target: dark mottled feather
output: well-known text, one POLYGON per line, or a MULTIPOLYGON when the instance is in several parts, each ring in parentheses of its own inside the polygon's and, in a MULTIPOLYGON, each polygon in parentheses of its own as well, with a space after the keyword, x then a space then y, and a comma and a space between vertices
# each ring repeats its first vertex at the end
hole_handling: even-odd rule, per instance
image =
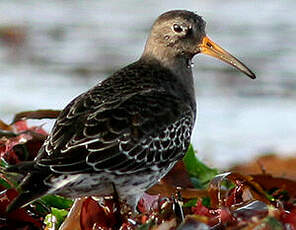
POLYGON ((186 150, 189 143, 183 143, 183 134, 189 139, 194 120, 194 111, 189 102, 188 96, 174 90, 182 90, 183 85, 176 79, 172 82, 173 75, 168 77, 167 69, 161 68, 157 69, 157 78, 152 76, 156 69, 138 62, 118 72, 89 91, 78 97, 67 106, 56 121, 52 134, 46 141, 43 152, 38 156, 37 165, 44 167, 49 167, 54 173, 71 173, 97 171, 106 171, 121 174, 126 174, 149 169, 153 166, 159 167, 165 163, 168 164, 178 159, 186 150))

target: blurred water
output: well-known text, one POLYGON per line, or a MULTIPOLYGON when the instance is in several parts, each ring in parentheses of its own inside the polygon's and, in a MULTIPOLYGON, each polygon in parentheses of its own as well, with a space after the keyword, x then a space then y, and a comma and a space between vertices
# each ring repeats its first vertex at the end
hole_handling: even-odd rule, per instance
POLYGON ((220 1, 216 0, 187 0, 173 3, 167 0, 161 1, 129 1, 63 0, 40 1, 2 0, 0 6, 0 118, 8 122, 16 112, 34 109, 61 109, 73 98, 113 72, 117 69, 137 59, 141 53, 150 27, 156 17, 163 12, 173 9, 189 9, 203 16, 207 23, 208 36, 241 59, 256 73, 258 78, 254 81, 248 79, 230 67, 215 60, 202 56, 196 57, 194 71, 196 78, 197 95, 199 100, 199 116, 192 140, 202 158, 220 168, 238 161, 243 162, 262 152, 275 151, 283 153, 293 153, 296 149, 296 89, 296 50, 295 46, 296 28, 295 12, 296 2, 291 0, 282 1, 274 0, 249 1, 239 0, 220 1))

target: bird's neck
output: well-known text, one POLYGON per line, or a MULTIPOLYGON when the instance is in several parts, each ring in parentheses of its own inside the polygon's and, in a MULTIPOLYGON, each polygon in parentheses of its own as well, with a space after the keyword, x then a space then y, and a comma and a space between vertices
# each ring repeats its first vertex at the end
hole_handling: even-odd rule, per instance
POLYGON ((156 49, 148 49, 147 51, 147 46, 140 60, 147 61, 151 63, 155 62, 156 63, 170 70, 173 74, 178 76, 183 81, 190 81, 187 83, 193 83, 191 58, 188 58, 184 56, 178 55, 174 55, 168 51, 167 50, 169 49, 160 49, 162 48, 156 49))
POLYGON ((192 92, 189 93, 195 94, 194 93, 193 87, 193 83, 192 66, 191 57, 187 57, 184 55, 176 55, 176 53, 173 49, 159 44, 158 45, 154 44, 151 44, 151 39, 148 39, 144 51, 142 55, 141 60, 150 62, 151 63, 155 62, 156 63, 170 70, 185 86, 186 83, 188 89, 188 86, 192 86, 192 92))
POLYGON ((167 69, 177 78, 179 83, 183 85, 184 93, 189 97, 188 99, 193 102, 195 101, 194 80, 193 82, 192 68, 191 59, 188 59, 184 57, 172 57, 164 55, 159 55, 159 49, 157 55, 153 55, 155 54, 148 52, 144 52, 140 60, 141 61, 151 63, 149 64, 154 63, 163 67, 167 69))

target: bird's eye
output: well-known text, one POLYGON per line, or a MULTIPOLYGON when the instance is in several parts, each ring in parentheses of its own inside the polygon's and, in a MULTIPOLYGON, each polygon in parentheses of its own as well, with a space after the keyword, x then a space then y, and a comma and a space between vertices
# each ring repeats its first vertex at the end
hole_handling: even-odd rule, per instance
POLYGON ((181 26, 177 24, 174 24, 173 26, 173 30, 177 33, 181 33, 183 30, 181 26))

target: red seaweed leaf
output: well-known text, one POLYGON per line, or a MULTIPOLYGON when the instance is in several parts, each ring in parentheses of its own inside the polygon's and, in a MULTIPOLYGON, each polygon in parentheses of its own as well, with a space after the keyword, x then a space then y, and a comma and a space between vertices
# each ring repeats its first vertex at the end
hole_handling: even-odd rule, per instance
POLYGON ((292 211, 288 212, 290 211, 284 211, 284 209, 281 213, 280 219, 285 225, 288 224, 289 226, 289 228, 287 229, 296 230, 296 206, 292 211))
POLYGON ((20 133, 24 131, 33 131, 31 132, 36 133, 46 136, 49 134, 41 127, 43 126, 33 126, 29 127, 26 120, 21 120, 19 121, 18 121, 12 124, 11 126, 15 133, 20 133))
POLYGON ((158 209, 160 196, 158 195, 150 195, 146 193, 145 192, 143 196, 140 200, 137 206, 137 209, 142 213, 150 213, 152 211, 157 211, 158 209))
POLYGON ((80 221, 81 229, 84 230, 105 229, 104 230, 114 229, 114 227, 118 224, 116 218, 116 214, 115 216, 116 208, 113 206, 115 205, 113 200, 109 199, 105 199, 101 201, 100 202, 96 201, 90 197, 88 197, 83 203, 82 205, 80 217, 80 221))
POLYGON ((203 205, 201 200, 198 200, 196 206, 193 206, 192 209, 193 214, 203 216, 210 217, 214 216, 210 213, 210 210, 206 207, 203 205))
POLYGON ((11 229, 41 229, 42 225, 42 222, 40 218, 35 218, 28 213, 27 209, 23 208, 18 209, 9 213, 6 213, 6 209, 9 203, 16 197, 18 193, 15 189, 11 189, 3 190, 4 188, 1 186, 2 191, 0 194, 0 215, 2 219, 1 221, 0 228, 11 229))
POLYGON ((0 157, 3 157, 8 163, 13 164, 20 162, 19 156, 17 155, 16 154, 13 148, 17 145, 23 144, 32 139, 32 136, 28 134, 21 134, 15 137, 9 137, 11 138, 4 137, 0 138, 0 157))
POLYGON ((251 176, 245 176, 238 173, 233 173, 229 172, 227 173, 219 174, 210 182, 209 187, 209 192, 211 199, 211 205, 213 208, 217 208, 221 206, 221 205, 226 206, 230 206, 242 202, 252 200, 259 200, 267 204, 270 204, 270 201, 267 199, 265 191, 262 188, 251 176), (223 181, 227 180, 231 182, 235 185, 234 189, 230 190, 230 192, 223 197, 221 192, 222 188, 221 186, 223 181))
POLYGON ((33 160, 36 156, 45 139, 48 134, 43 128, 39 126, 35 126, 29 127, 26 121, 19 121, 9 126, 5 125, 7 126, 5 131, 11 131, 8 133, 2 133, 2 137, 0 139, 0 157, 2 157, 10 164, 15 164, 21 161, 26 160, 33 160))

